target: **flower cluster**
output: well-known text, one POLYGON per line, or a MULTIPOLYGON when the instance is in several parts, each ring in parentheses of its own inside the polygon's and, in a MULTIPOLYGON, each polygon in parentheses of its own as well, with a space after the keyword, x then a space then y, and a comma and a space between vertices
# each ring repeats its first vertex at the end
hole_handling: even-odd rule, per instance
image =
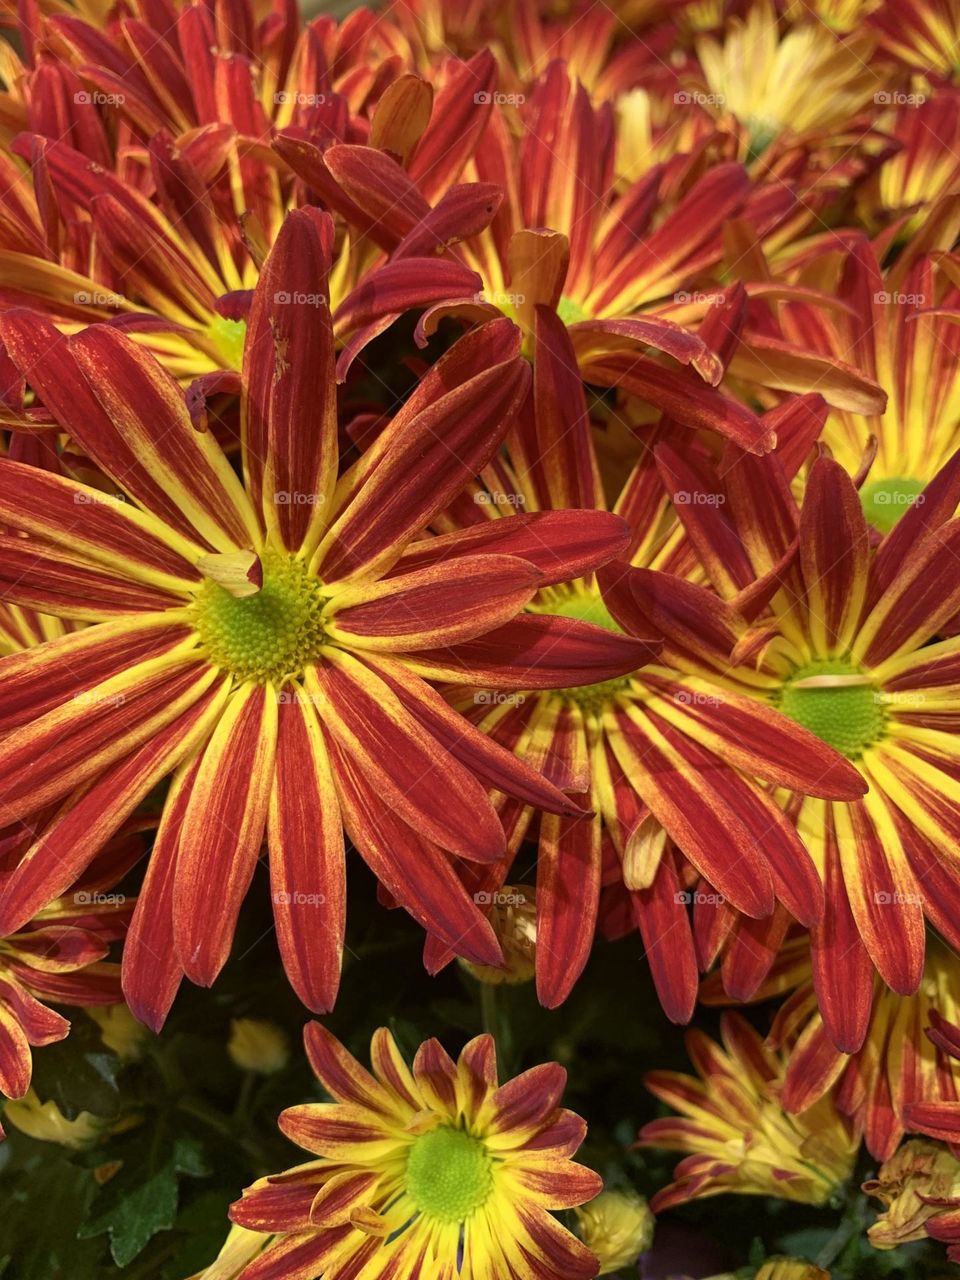
MULTIPOLYGON (((297 1061, 282 1009, 344 1018, 346 983, 384 947, 422 946, 423 966, 395 961, 396 1027, 336 1025, 354 1047, 372 1034, 372 1073, 320 1022, 305 1031, 316 1097, 282 1111, 279 1129, 312 1157, 284 1174, 248 1134, 229 1238, 207 1276, 248 1280, 558 1280, 629 1268, 654 1240, 652 1216, 724 1192, 847 1212, 851 1231, 807 1260, 751 1256, 760 1276, 825 1275, 854 1234, 883 1250, 932 1237, 960 1250, 960 482, 960 14, 956 0, 616 0, 396 0, 380 9, 301 17, 291 0, 1 0, 0 187, 0 1089, 20 1133, 77 1151, 104 1148, 96 1178, 113 1197, 136 1155, 109 1155, 115 1136, 155 1154, 167 1139, 150 1117, 151 1070, 185 1113, 227 1135, 268 1104, 297 1061), (644 1119, 637 1155, 598 1140, 592 1169, 572 1162, 587 1125, 559 1104, 567 1072, 577 1090, 577 1001, 593 997, 591 966, 616 941, 646 966, 659 1005, 621 1018, 684 1024, 714 1004, 750 1007, 686 1038, 698 1076, 647 1070, 650 1093, 682 1114, 644 1119), (31 1088, 32 1054, 70 1031, 51 1004, 89 1007, 116 1062, 141 1076, 142 1096, 99 1113, 31 1088), (193 1095, 168 1018, 201 1000, 229 1013, 228 1069, 245 1081, 227 1120, 193 1095), (452 1059, 402 993, 409 982, 475 997, 485 1030, 452 1059), (227 976, 254 949, 272 995, 234 999, 227 976), (670 1184, 634 1186, 653 1148, 685 1153, 670 1184), (885 1206, 866 1235, 854 1171, 862 1154, 864 1187, 885 1206), (530 990, 524 1034, 504 1009, 530 990)), ((174 1219, 132 1228, 130 1204, 85 1223, 82 1240, 108 1230, 120 1266, 174 1219)), ((210 1174, 183 1137, 171 1145, 169 1178, 210 1174)))

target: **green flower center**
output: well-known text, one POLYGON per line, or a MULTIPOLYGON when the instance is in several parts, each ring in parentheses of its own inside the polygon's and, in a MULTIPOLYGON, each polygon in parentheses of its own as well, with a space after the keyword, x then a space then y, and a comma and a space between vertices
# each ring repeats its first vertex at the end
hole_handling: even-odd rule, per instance
POLYGON ((243 352, 246 333, 246 322, 242 320, 233 320, 217 315, 209 327, 209 335, 217 348, 225 367, 238 370, 242 369, 243 352))
POLYGON ((859 668, 844 660, 822 660, 797 669, 781 691, 779 709, 843 755, 854 760, 882 734, 884 722, 884 711, 875 689, 859 668))
POLYGON ((194 624, 210 661, 233 674, 239 681, 252 680, 261 684, 281 685, 285 679, 300 676, 306 665, 318 656, 326 636, 320 613, 326 601, 320 581, 309 573, 304 561, 283 552, 267 552, 262 556, 263 586, 258 593, 239 599, 211 579, 201 585, 193 605, 194 624))
POLYGON ((589 317, 586 311, 574 300, 564 295, 560 299, 557 305, 557 315, 565 325, 569 325, 586 321, 589 317))
POLYGON ((492 1163, 490 1154, 481 1140, 459 1128, 443 1125, 415 1139, 409 1154, 406 1176, 406 1190, 419 1211, 426 1216, 445 1223, 463 1222, 488 1200, 492 1187, 492 1163))
POLYGON ((888 533, 912 505, 916 504, 925 486, 922 481, 907 477, 895 477, 887 479, 871 481, 864 485, 860 492, 862 506, 868 522, 882 533, 888 533))
MULTIPOLYGON (((601 596, 596 593, 579 592, 547 607, 540 607, 538 611, 579 620, 622 634, 622 629, 609 612, 601 596)), ((630 685, 632 677, 624 676, 593 684, 555 690, 556 695, 574 701, 585 711, 598 711, 609 698, 630 685)))

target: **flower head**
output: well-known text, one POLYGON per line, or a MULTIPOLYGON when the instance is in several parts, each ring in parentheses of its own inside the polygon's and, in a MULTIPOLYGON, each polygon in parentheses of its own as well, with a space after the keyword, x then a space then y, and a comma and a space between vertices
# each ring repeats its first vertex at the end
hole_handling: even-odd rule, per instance
POLYGON ((259 1181, 231 1209, 232 1220, 254 1230, 285 1233, 240 1275, 242 1280, 330 1271, 349 1265, 372 1279, 413 1271, 429 1256, 437 1277, 532 1276, 545 1280, 595 1276, 598 1268, 593 1254, 559 1224, 549 1211, 572 1208, 594 1197, 602 1185, 598 1175, 570 1160, 586 1133, 582 1120, 558 1106, 567 1075, 556 1063, 537 1067, 500 1086, 497 1081, 493 1038, 484 1035, 468 1043, 455 1064, 435 1040, 423 1043, 410 1070, 387 1029, 376 1031, 371 1044, 371 1076, 322 1025, 311 1023, 304 1034, 312 1067, 334 1102, 297 1105, 281 1114, 280 1125, 286 1135, 317 1157, 309 1163, 259 1181))
POLYGON ((181 391, 153 359, 110 326, 92 326, 69 340, 38 315, 7 311, 0 322, 9 355, 57 421, 116 485, 113 496, 22 464, 0 460, 0 512, 10 530, 1 581, 4 598, 96 624, 2 661, 0 677, 18 696, 5 699, 0 819, 12 822, 83 787, 74 804, 63 807, 4 882, 0 918, 14 928, 69 885, 113 830, 161 780, 173 778, 124 956, 127 1003, 152 1026, 162 1022, 182 974, 208 986, 223 966, 265 832, 270 846, 275 921, 287 972, 310 1008, 329 1008, 337 986, 344 927, 344 829, 394 898, 460 954, 480 963, 499 964, 501 953, 489 925, 454 876, 449 853, 486 862, 502 855, 506 837, 481 779, 556 811, 579 815, 580 807, 453 712, 427 679, 551 686, 614 677, 643 660, 650 646, 576 623, 517 617, 542 581, 608 558, 626 538, 623 523, 610 515, 598 543, 595 520, 560 553, 552 549, 558 523, 549 513, 500 525, 508 540, 417 539, 493 455, 526 391, 528 375, 509 321, 466 335, 428 373, 372 447, 340 475, 331 322, 325 299, 334 229, 328 216, 306 208, 289 216, 258 283, 247 328, 242 402, 242 482, 211 433, 193 430, 181 391), (42 783, 32 767, 39 754, 46 758, 42 783))
POLYGON ((850 1175, 860 1141, 855 1129, 838 1113, 831 1098, 825 1097, 800 1116, 786 1113, 779 1098, 787 1060, 764 1047, 758 1034, 740 1016, 727 1014, 722 1021, 723 1047, 698 1031, 688 1032, 687 1045, 700 1079, 671 1072, 651 1072, 645 1082, 653 1094, 681 1112, 681 1116, 651 1121, 640 1130, 640 1145, 688 1152, 675 1171, 675 1182, 658 1192, 650 1203, 655 1212, 692 1199, 728 1192, 769 1196, 816 1205, 826 1203, 850 1175))
POLYGON ((577 1211, 578 1233, 586 1245, 600 1260, 600 1276, 634 1264, 641 1253, 650 1248, 654 1233, 654 1217, 644 1197, 630 1190, 606 1190, 577 1211))

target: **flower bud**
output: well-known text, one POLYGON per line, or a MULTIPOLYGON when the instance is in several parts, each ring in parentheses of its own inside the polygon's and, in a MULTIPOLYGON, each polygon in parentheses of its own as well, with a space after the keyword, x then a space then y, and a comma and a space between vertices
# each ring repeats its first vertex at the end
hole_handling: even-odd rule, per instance
POLYGON ((579 1234, 584 1243, 596 1256, 600 1262, 600 1275, 610 1273, 633 1264, 642 1252, 649 1248, 653 1239, 655 1220, 645 1198, 631 1190, 611 1190, 601 1192, 595 1199, 577 1211, 579 1234))
POLYGON ((227 1047, 232 1061, 241 1069, 267 1075, 280 1071, 285 1067, 289 1058, 289 1043, 286 1035, 280 1027, 270 1021, 248 1018, 231 1019, 231 1032, 227 1047))

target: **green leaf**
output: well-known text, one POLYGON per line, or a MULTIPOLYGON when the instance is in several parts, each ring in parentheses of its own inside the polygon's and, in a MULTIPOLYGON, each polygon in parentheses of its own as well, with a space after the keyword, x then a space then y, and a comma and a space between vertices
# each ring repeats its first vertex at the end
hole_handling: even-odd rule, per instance
POLYGON ((74 1017, 70 1035, 64 1040, 34 1051, 33 1086, 42 1101, 54 1100, 64 1114, 71 1120, 83 1110, 107 1119, 116 1118, 121 1104, 117 1076, 123 1065, 119 1058, 105 1050, 96 1024, 78 1014, 74 1017))
POLYGON ((82 1240, 105 1233, 109 1233, 111 1254, 118 1266, 125 1266, 137 1256, 155 1234, 173 1226, 176 1217, 180 1176, 203 1177, 208 1171, 200 1146, 191 1138, 182 1135, 174 1138, 159 1130, 151 1139, 140 1130, 123 1144, 122 1151, 111 1146, 110 1155, 123 1161, 121 1169, 105 1186, 93 1205, 91 1215, 77 1234, 82 1240))

